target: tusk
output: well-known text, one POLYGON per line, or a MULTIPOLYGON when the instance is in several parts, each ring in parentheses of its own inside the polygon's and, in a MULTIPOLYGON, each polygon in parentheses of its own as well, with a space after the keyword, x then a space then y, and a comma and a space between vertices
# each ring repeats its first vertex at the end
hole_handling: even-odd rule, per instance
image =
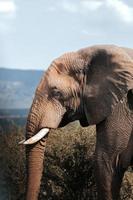
POLYGON ((25 142, 25 138, 24 140, 21 141, 17 144, 23 144, 25 142))
POLYGON ((49 131, 49 129, 48 128, 44 128, 42 129, 35 135, 27 140, 23 140, 19 142, 19 144, 30 145, 28 144, 33 144, 37 142, 43 138, 45 136, 46 136, 49 131))

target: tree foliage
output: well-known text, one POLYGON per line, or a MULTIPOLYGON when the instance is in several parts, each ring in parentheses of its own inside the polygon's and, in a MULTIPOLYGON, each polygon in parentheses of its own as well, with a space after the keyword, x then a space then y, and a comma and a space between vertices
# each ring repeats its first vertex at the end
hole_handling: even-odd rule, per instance
MULTIPOLYGON (((87 199, 95 200, 97 196, 94 174, 94 170, 95 158, 94 154, 95 144, 95 127, 83 128, 76 122, 70 124, 64 128, 55 131, 51 131, 48 139, 44 164, 44 171, 39 198, 39 200, 89 200, 87 199)), ((0 188, 2 185, 5 189, 3 191, 3 195, 5 195, 2 200, 24 200, 26 180, 25 176, 26 172, 25 167, 25 150, 23 146, 19 146, 18 142, 24 138, 24 128, 19 127, 12 123, 8 125, 8 130, 1 128, 0 133, 0 188)), ((121 199, 126 200, 133 199, 133 176, 131 170, 128 170, 125 175, 121 191, 121 199)))

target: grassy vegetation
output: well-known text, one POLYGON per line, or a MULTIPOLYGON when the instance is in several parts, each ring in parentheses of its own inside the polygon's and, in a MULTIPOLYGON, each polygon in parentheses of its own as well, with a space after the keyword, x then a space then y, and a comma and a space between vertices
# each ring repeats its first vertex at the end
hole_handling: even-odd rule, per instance
POLYGON ((41 190, 41 197, 45 197, 47 199, 73 200, 75 199, 80 200, 88 199, 95 199, 96 195, 96 191, 95 186, 93 174, 94 164, 93 154, 94 148, 95 139, 94 135, 95 131, 94 127, 89 128, 89 134, 87 133, 87 129, 83 129, 77 124, 72 124, 58 131, 54 131, 50 134, 49 139, 47 146, 45 164, 43 180, 41 190))
MULTIPOLYGON (((6 187, 6 190, 7 194, 1 194, 4 196, 6 195, 6 198, 3 197, 3 200, 19 200, 24 199, 25 181, 25 159, 24 148, 19 146, 18 145, 18 141, 23 138, 23 129, 19 127, 18 127, 14 124, 11 123, 8 128, 10 128, 6 130, 0 134, 0 170, 2 178, 3 183, 0 184, 5 187, 6 187), (10 129, 10 134, 9 132, 10 129)), ((0 198, 1 200, 1 196, 0 198)))
MULTIPOLYGON (((81 128, 78 123, 72 123, 66 127, 55 131, 51 131, 47 144, 46 152, 46 156, 44 164, 44 172, 41 187, 39 199, 42 200, 44 199, 49 200, 86 200, 88 199, 95 200, 97 195, 94 177, 94 159, 93 154, 95 146, 95 127, 81 128)), ((24 129, 12 124, 9 128, 10 132, 5 130, 1 132, 0 137, 0 170, 2 179, 7 190, 7 197, 3 200, 24 200, 25 184, 25 155, 23 146, 18 146, 18 142, 23 138, 24 133, 24 129)), ((128 171, 125 175, 121 192, 121 200, 128 200, 133 199, 133 177, 132 172, 128 171)))

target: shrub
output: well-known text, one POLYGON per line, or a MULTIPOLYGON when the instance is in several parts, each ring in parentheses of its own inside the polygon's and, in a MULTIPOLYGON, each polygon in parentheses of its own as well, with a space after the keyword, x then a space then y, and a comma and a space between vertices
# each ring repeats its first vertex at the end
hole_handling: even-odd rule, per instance
POLYGON ((44 167, 44 173, 40 198, 43 199, 44 197, 49 200, 52 199, 57 200, 55 199, 66 200, 75 200, 73 199, 81 200, 85 200, 89 195, 89 199, 95 199, 96 195, 95 183, 93 175, 94 163, 93 155, 95 139, 94 133, 96 132, 94 127, 89 128, 89 134, 87 129, 83 129, 78 125, 71 124, 64 128, 53 132, 50 135, 49 140, 47 145, 46 156, 44 167))
POLYGON ((5 129, 3 134, 0 134, 0 164, 1 180, 1 184, 4 190, 1 195, 5 196, 5 199, 3 196, 3 200, 11 199, 12 200, 19 200, 24 199, 25 185, 25 160, 24 147, 18 145, 18 141, 20 141, 23 137, 23 130, 15 125, 11 125, 9 130, 11 131, 10 134, 6 132, 6 130, 5 129))
MULTIPOLYGON (((47 144, 45 160, 44 165, 44 173, 43 175, 39 199, 42 200, 44 199, 49 200, 86 200, 88 199, 95 200, 97 196, 94 175, 94 156, 93 156, 95 145, 95 127, 81 128, 77 122, 69 125, 64 128, 53 131, 49 134, 49 138, 47 144)), ((5 200, 24 200, 25 186, 25 151, 24 147, 18 145, 18 141, 23 140, 23 134, 24 130, 12 124, 10 128, 10 132, 3 131, 0 135, 0 178, 0 187, 2 186, 4 190, 0 190, 0 195, 3 194, 6 195, 0 199, 5 200)), ((123 182, 121 190, 121 200, 128 200, 133 199, 133 176, 131 170, 126 172, 123 182)))

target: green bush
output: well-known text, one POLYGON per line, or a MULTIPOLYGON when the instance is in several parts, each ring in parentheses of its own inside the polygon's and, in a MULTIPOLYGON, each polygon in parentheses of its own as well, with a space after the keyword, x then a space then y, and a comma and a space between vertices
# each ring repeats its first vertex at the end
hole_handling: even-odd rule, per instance
POLYGON ((2 200, 19 200, 24 199, 25 187, 25 158, 24 147, 18 145, 18 141, 20 141, 23 137, 23 129, 18 127, 15 125, 10 125, 8 131, 4 130, 3 134, 0 134, 0 165, 1 179, 1 183, 2 187, 5 187, 3 194, 0 194, 7 197, 3 198, 5 197, 2 197, 2 200), (10 134, 8 133, 10 129, 10 134))
POLYGON ((95 139, 94 133, 96 128, 92 127, 88 129, 83 129, 77 124, 71 124, 64 128, 56 131, 54 131, 50 134, 49 139, 47 146, 46 153, 46 157, 44 167, 44 174, 42 183, 40 199, 43 199, 44 197, 49 200, 52 199, 57 200, 55 199, 66 200, 85 200, 88 196, 90 200, 91 199, 95 199, 96 195, 96 191, 94 179, 93 175, 94 163, 93 155, 95 139))
MULTIPOLYGON (((46 151, 44 166, 44 172, 41 187, 39 199, 42 200, 86 200, 88 199, 95 200, 97 196, 94 175, 94 156, 93 156, 95 145, 95 127, 83 128, 76 122, 69 125, 64 128, 53 131, 49 134, 46 151)), ((24 200, 25 186, 26 181, 25 178, 25 150, 23 146, 18 145, 18 142, 23 139, 24 135, 24 130, 12 124, 10 128, 10 133, 3 130, 0 136, 0 187, 4 185, 6 196, 1 200, 24 200)), ((133 199, 133 175, 130 169, 125 175, 123 183, 121 190, 121 200, 128 200, 133 199)))

